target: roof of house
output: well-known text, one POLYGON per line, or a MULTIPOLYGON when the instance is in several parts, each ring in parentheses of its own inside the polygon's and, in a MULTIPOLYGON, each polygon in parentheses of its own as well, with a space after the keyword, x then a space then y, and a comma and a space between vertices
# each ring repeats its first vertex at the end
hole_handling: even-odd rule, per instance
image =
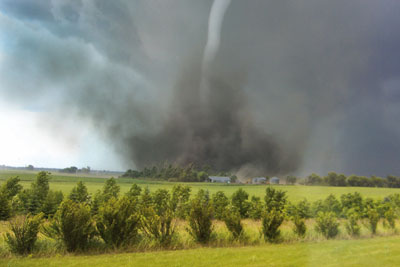
POLYGON ((279 180, 279 178, 277 177, 273 177, 269 180, 279 180))
POLYGON ((253 180, 266 180, 266 177, 254 177, 253 180))
POLYGON ((230 177, 214 176, 209 176, 209 179, 215 181, 229 181, 231 180, 230 177))

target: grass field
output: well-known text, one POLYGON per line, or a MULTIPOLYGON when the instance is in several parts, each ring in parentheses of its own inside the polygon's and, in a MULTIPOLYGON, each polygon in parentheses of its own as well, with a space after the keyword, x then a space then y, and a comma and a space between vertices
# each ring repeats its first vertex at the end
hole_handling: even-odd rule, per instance
POLYGON ((311 266, 400 266, 400 236, 393 237, 377 237, 372 239, 342 240, 272 245, 265 245, 254 247, 216 248, 203 248, 187 250, 134 253, 100 255, 82 256, 70 256, 43 258, 22 258, 0 259, 0 266, 86 266, 187 266, 200 266, 311 266))
MULTIPOLYGON (((282 190, 287 191, 288 199, 294 202, 301 200, 305 198, 310 201, 323 199, 330 194, 337 196, 346 193, 359 192, 365 197, 370 197, 374 199, 381 199, 386 196, 395 193, 400 193, 400 189, 394 188, 378 188, 356 187, 339 187, 317 186, 298 186, 274 185, 282 190)), ((93 193, 102 188, 106 177, 85 177, 77 175, 68 175, 53 173, 50 183, 51 190, 58 190, 63 191, 64 195, 68 194, 78 181, 84 181, 90 193, 93 193)), ((201 183, 184 183, 192 187, 192 193, 196 193, 200 189, 206 189, 212 194, 218 191, 223 191, 229 196, 240 187, 244 188, 249 194, 261 197, 264 197, 266 185, 237 185, 201 183)), ((121 188, 121 193, 127 192, 133 183, 137 183, 142 187, 148 187, 152 191, 160 188, 171 189, 176 183, 136 180, 128 178, 119 178, 118 183, 121 188)), ((35 179, 36 172, 14 171, 0 171, 0 183, 10 177, 18 175, 21 179, 21 183, 25 188, 29 187, 31 182, 35 179)))

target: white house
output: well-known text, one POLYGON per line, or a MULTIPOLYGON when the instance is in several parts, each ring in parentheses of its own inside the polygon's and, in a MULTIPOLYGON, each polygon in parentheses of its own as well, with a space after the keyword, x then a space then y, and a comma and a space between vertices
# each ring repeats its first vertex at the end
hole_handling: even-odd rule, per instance
POLYGON ((210 182, 223 183, 230 183, 231 181, 230 177, 210 176, 209 177, 208 181, 210 182))

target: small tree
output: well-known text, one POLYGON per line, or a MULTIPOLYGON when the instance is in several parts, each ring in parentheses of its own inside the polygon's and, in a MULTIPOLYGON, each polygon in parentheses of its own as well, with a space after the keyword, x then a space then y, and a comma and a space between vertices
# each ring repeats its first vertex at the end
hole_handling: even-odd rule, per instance
POLYGON ((264 236, 264 239, 269 242, 277 242, 280 235, 280 231, 279 228, 282 223, 284 220, 284 215, 282 211, 277 210, 274 208, 270 209, 272 210, 265 210, 262 214, 262 232, 264 236))
POLYGON ((48 218, 53 216, 56 212, 59 206, 63 200, 63 195, 61 191, 49 191, 46 197, 43 202, 42 206, 40 210, 43 212, 45 217, 48 218))
POLYGON ((168 191, 163 189, 160 189, 151 194, 147 188, 146 189, 141 196, 140 202, 141 216, 141 226, 144 233, 155 240, 161 245, 165 246, 170 244, 173 239, 175 235, 176 225, 174 221, 174 212, 172 208, 171 199, 170 195, 168 191))
POLYGON ((306 229, 305 219, 298 215, 296 215, 292 217, 292 221, 294 225, 293 232, 298 236, 302 238, 305 236, 307 228, 306 229))
POLYGON ((229 204, 229 200, 228 198, 223 191, 219 191, 212 195, 212 205, 214 213, 214 218, 220 220, 222 220, 226 209, 229 204))
POLYGON ((130 189, 126 194, 127 197, 130 198, 138 199, 141 193, 142 189, 137 184, 133 184, 130 189))
POLYGON ((286 181, 287 184, 294 185, 296 183, 297 179, 297 177, 293 176, 287 176, 286 181))
POLYGON ((190 203, 190 211, 188 219, 189 226, 187 230, 192 237, 197 241, 201 243, 208 243, 211 237, 213 230, 212 223, 212 219, 213 215, 211 203, 210 203, 208 191, 207 192, 203 190, 199 190, 197 195, 190 203))
POLYGON ((67 197, 71 200, 77 203, 89 203, 90 199, 90 198, 87 187, 85 185, 82 181, 79 181, 76 186, 72 189, 69 196, 67 197))
POLYGON ((337 218, 333 212, 319 212, 316 219, 316 226, 315 228, 317 232, 321 233, 324 237, 328 239, 333 238, 338 235, 339 231, 339 223, 337 222, 337 218))
POLYGON ((395 229, 396 223, 396 217, 397 217, 392 207, 390 207, 384 214, 384 224, 387 228, 388 227, 392 229, 395 229))
POLYGON ((239 212, 241 217, 243 218, 247 218, 250 206, 250 204, 248 201, 248 197, 249 197, 248 193, 241 188, 240 188, 232 194, 232 204, 239 212))
POLYGON ((13 221, 10 222, 10 228, 13 233, 6 233, 5 240, 9 247, 12 252, 18 254, 28 254, 32 252, 34 248, 37 238, 38 233, 42 218, 42 214, 34 216, 22 217, 17 218, 13 221))
POLYGON ((369 208, 367 211, 366 216, 367 214, 368 226, 369 228, 372 233, 372 234, 376 234, 377 226, 380 218, 379 214, 375 208, 369 208))
POLYGON ((112 198, 105 203, 100 208, 96 225, 101 238, 105 241, 106 244, 116 247, 133 244, 136 240, 137 242, 140 217, 137 209, 136 211, 137 200, 133 200, 125 197, 119 200, 112 198))
POLYGON ((261 201, 260 197, 252 196, 250 203, 249 217, 255 220, 259 220, 261 217, 262 212, 264 208, 264 207, 261 201))
POLYGON ((113 197, 117 199, 120 191, 120 187, 121 186, 117 185, 116 180, 114 177, 110 177, 112 178, 107 179, 104 185, 103 190, 103 201, 107 201, 111 198, 113 197))
POLYGON ((360 234, 360 230, 361 228, 358 222, 360 215, 353 209, 351 209, 347 211, 347 215, 346 230, 349 235, 354 236, 359 236, 360 234))
POLYGON ((226 226, 232 235, 234 239, 239 239, 243 234, 243 226, 241 222, 241 218, 239 212, 235 207, 231 206, 225 210, 223 219, 226 225, 226 226))
POLYGON ((287 202, 287 199, 286 192, 279 190, 277 190, 272 187, 267 187, 266 192, 265 198, 264 198, 267 211, 269 211, 274 210, 282 213, 287 202))
POLYGON ((11 217, 12 213, 11 203, 10 202, 6 194, 2 193, 0 193, 0 220, 7 220, 11 217))
POLYGON ((79 250, 83 250, 87 249, 89 242, 94 236, 96 232, 89 208, 84 204, 74 202, 71 200, 66 200, 61 204, 59 209, 53 219, 48 226, 43 227, 43 233, 48 237, 61 240, 69 252, 73 252, 79 250))
POLYGON ((172 207, 171 207, 174 212, 175 212, 176 216, 177 217, 183 219, 188 215, 189 209, 189 201, 191 189, 189 186, 175 185, 172 189, 171 203, 172 207))
POLYGON ((10 200, 19 193, 22 189, 22 185, 19 184, 20 180, 18 176, 14 177, 12 177, 6 180, 6 182, 1 186, 0 190, 0 194, 2 194, 4 195, 10 200))

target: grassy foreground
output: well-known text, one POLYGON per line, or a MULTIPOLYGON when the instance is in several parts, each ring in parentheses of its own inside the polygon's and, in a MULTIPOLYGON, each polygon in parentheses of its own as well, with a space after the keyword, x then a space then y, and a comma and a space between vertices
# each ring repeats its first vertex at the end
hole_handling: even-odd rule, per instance
POLYGON ((84 256, 68 256, 45 258, 26 258, 0 259, 0 266, 94 266, 98 267, 105 266, 220 266, 400 266, 400 236, 394 237, 377 237, 372 239, 342 240, 289 244, 267 245, 255 247, 220 248, 203 248, 187 250, 138 253, 115 254, 84 256))
MULTIPOLYGON (((287 192, 288 200, 296 202, 305 198, 311 202, 325 198, 330 194, 340 197, 341 194, 358 192, 365 197, 369 197, 375 199, 381 199, 391 194, 400 193, 400 188, 379 188, 357 187, 341 187, 319 186, 296 186, 276 185, 279 189, 287 192)), ((66 175, 57 173, 53 173, 50 182, 50 190, 62 191, 67 196, 78 181, 84 181, 90 193, 94 193, 104 186, 105 177, 88 177, 77 175, 66 175)), ((266 185, 235 185, 203 183, 183 183, 192 187, 192 195, 201 189, 206 189, 212 194, 218 191, 223 191, 229 197, 240 187, 244 188, 246 192, 248 192, 250 196, 255 195, 264 198, 266 185)), ((149 181, 137 180, 129 178, 119 178, 117 181, 121 188, 121 193, 127 192, 134 182, 143 187, 148 187, 152 191, 162 188, 170 190, 177 183, 158 181, 149 181)), ((21 180, 21 184, 25 188, 29 188, 31 183, 36 178, 36 172, 24 171, 0 171, 0 184, 11 176, 19 176, 21 180)))

